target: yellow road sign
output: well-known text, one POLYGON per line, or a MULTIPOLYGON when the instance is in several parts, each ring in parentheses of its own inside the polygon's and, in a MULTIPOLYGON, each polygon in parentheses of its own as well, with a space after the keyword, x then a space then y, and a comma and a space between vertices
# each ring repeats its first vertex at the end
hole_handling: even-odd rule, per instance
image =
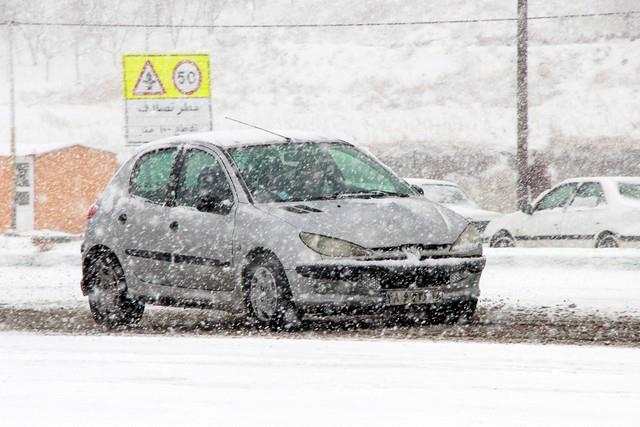
POLYGON ((211 90, 210 85, 210 71, 209 54, 187 54, 147 55, 123 55, 124 83, 124 96, 126 100, 145 99, 209 98, 211 90))

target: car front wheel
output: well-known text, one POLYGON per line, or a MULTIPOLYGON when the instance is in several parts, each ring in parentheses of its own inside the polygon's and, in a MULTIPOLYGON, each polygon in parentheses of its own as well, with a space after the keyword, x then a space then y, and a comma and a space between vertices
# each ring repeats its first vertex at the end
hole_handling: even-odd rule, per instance
POLYGON ((249 265, 245 271, 246 303, 251 316, 261 325, 277 331, 284 330, 295 330, 301 327, 302 313, 295 307, 285 272, 279 261, 273 255, 258 255, 249 265))
POLYGON ((509 232, 503 230, 493 235, 491 239, 490 244, 491 247, 499 248, 516 247, 515 241, 509 232))
POLYGON ((110 327, 127 326, 139 322, 144 312, 144 303, 133 299, 128 296, 124 272, 116 259, 108 254, 102 254, 91 259, 87 272, 88 276, 88 295, 90 311, 96 323, 110 327))
POLYGON ((601 236, 596 243, 596 248, 619 248, 619 244, 615 236, 611 234, 606 234, 602 236, 601 236))

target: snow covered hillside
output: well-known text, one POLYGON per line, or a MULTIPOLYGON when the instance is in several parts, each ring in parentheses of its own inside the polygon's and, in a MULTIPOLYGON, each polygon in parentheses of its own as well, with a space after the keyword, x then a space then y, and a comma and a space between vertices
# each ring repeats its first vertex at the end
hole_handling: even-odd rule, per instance
MULTIPOLYGON (((213 99, 215 128, 234 127, 221 117, 228 115, 278 128, 330 129, 351 136, 357 142, 374 145, 402 142, 428 142, 446 146, 480 145, 496 151, 513 148, 515 140, 515 22, 398 27, 240 30, 101 29, 16 27, 18 141, 22 144, 69 141, 119 149, 123 146, 120 55, 135 52, 209 52, 213 69, 213 99)), ((536 148, 545 145, 553 135, 587 137, 614 136, 640 139, 640 55, 640 20, 636 17, 608 17, 530 23, 531 144, 536 148)), ((250 0, 226 3, 218 15, 198 16, 193 2, 163 2, 167 8, 157 20, 176 23, 310 23, 515 17, 515 1, 507 0, 472 2, 457 0, 442 2, 403 1, 250 0)), ((124 2, 121 11, 112 3, 89 14, 79 11, 71 0, 43 13, 37 5, 7 0, 0 19, 109 22, 155 22, 151 3, 124 2)), ((610 0, 569 5, 565 2, 531 0, 530 15, 627 10, 637 5, 631 0, 610 0)), ((0 88, 0 137, 8 136, 7 84, 0 88)), ((0 69, 0 81, 7 81, 6 69, 0 69)), ((5 35, 0 41, 3 50, 7 48, 5 35)))

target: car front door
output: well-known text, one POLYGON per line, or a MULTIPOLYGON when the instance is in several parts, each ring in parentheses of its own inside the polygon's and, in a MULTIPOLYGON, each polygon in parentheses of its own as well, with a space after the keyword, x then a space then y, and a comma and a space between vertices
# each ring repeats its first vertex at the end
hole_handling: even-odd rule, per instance
POLYGON ((169 272, 171 265, 171 238, 168 217, 167 197, 172 184, 174 169, 179 151, 177 147, 165 147, 143 154, 136 162, 132 170, 129 186, 129 197, 116 213, 116 227, 120 228, 123 237, 126 271, 131 272, 142 282, 155 285, 167 285, 169 272))
POLYGON ((515 238, 523 244, 529 246, 561 246, 561 242, 560 227, 565 207, 573 197, 577 187, 577 183, 566 183, 558 186, 550 191, 537 202, 530 216, 525 217, 522 226, 516 232, 515 238))
POLYGON ((594 240, 598 232, 603 231, 603 225, 606 219, 607 213, 607 203, 604 191, 600 183, 596 182, 585 182, 580 185, 572 201, 565 209, 561 226, 563 236, 567 246, 581 246, 590 247, 595 245, 594 240))
POLYGON ((209 290, 232 290, 234 286, 232 263, 235 210, 237 204, 228 175, 219 155, 213 151, 197 148, 189 148, 185 150, 177 181, 175 196, 169 215, 171 234, 173 262, 170 278, 171 286, 209 290))

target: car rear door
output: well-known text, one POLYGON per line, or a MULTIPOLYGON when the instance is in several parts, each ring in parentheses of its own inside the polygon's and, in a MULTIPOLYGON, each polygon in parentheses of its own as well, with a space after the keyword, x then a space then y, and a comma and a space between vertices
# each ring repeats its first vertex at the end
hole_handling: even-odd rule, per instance
POLYGON ((169 227, 167 200, 173 181, 174 171, 179 152, 178 147, 170 146, 150 151, 140 156, 133 167, 129 185, 129 194, 127 200, 116 212, 116 219, 122 238, 127 273, 132 272, 139 281, 154 285, 168 285, 168 276, 171 265, 171 256, 172 238, 169 227))
POLYGON ((597 182, 585 182, 580 185, 576 192, 575 196, 571 202, 565 209, 563 216, 561 227, 563 238, 567 246, 593 246, 595 237, 598 232, 603 231, 603 225, 605 222, 607 214, 607 201, 601 184, 597 182))
POLYGON ((168 214, 168 219, 171 225, 171 244, 174 261, 170 276, 171 286, 211 290, 232 290, 234 286, 232 263, 235 214, 237 203, 229 177, 220 156, 212 149, 191 147, 185 149, 178 176, 174 200, 168 214), (204 206, 202 201, 212 196, 216 201, 215 206, 204 206))

